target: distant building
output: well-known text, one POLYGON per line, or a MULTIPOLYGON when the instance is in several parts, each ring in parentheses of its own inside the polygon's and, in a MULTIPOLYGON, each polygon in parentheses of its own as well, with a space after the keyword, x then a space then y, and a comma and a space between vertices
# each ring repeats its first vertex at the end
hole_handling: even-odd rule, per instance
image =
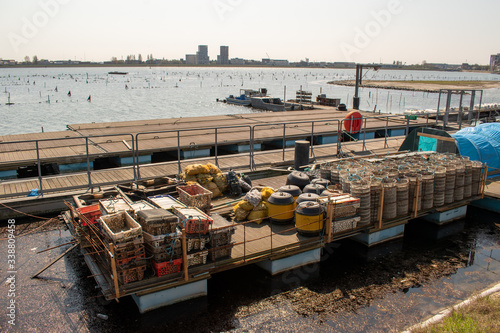
POLYGON ((0 65, 15 65, 18 63, 14 60, 4 60, 0 59, 0 65))
POLYGON ((357 67, 356 66, 356 63, 352 62, 334 62, 333 65, 335 67, 353 68, 357 67))
POLYGON ((238 58, 234 58, 230 60, 230 64, 235 65, 245 65, 246 63, 245 59, 238 58))
POLYGON ((225 64, 229 64, 229 47, 227 46, 220 46, 220 55, 218 55, 217 63, 220 64, 224 65, 225 64))
POLYGON ((198 51, 196 55, 197 57, 197 64, 209 64, 208 47, 207 45, 199 45, 198 47, 198 51))
POLYGON ((280 66, 289 66, 289 61, 287 60, 282 60, 274 59, 264 58, 262 59, 262 63, 263 65, 280 66))
POLYGON ((491 55, 490 60, 490 70, 493 71, 497 70, 500 66, 500 53, 499 53, 495 55, 491 55))
POLYGON ((185 58, 187 66, 188 65, 196 65, 198 63, 197 60, 197 55, 195 54, 186 54, 186 58, 185 58))

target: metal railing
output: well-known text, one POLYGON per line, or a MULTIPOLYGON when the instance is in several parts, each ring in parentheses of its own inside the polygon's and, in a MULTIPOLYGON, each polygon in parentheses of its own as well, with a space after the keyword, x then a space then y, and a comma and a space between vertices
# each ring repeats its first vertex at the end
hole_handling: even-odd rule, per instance
MULTIPOLYGON (((2 145, 29 144, 31 143, 35 145, 34 149, 36 154, 36 158, 30 158, 15 161, 21 164, 28 164, 32 162, 36 164, 37 168, 38 190, 39 196, 43 197, 44 193, 73 189, 86 188, 92 192, 94 187, 103 184, 101 183, 94 183, 92 180, 92 170, 90 166, 90 158, 93 156, 99 156, 106 152, 101 148, 102 152, 98 153, 89 153, 89 146, 98 147, 98 143, 94 143, 93 139, 107 137, 118 137, 129 136, 132 144, 131 148, 133 157, 135 153, 134 149, 135 145, 134 136, 131 134, 111 134, 107 135, 87 136, 57 138, 34 140, 24 140, 4 142, 0 142, 0 148, 2 145), (85 157, 87 181, 86 185, 81 185, 61 187, 54 189, 44 189, 43 182, 44 178, 48 176, 56 176, 52 175, 42 176, 42 163, 48 161, 51 163, 65 157, 73 159, 76 157, 81 158, 81 154, 75 153, 75 155, 66 155, 54 157, 41 157, 41 143, 42 143, 72 140, 85 140, 85 157)), ((9 197, 21 195, 26 195, 26 192, 21 192, 17 191, 8 194, 0 195, 0 198, 5 197, 9 197)), ((132 165, 134 177, 133 181, 137 181, 136 164, 134 160, 132 165)), ((21 150, 5 151, 6 153, 11 152, 28 151, 32 150, 27 147, 21 150)), ((71 145, 58 146, 50 144, 48 148, 67 147, 71 145)), ((80 143, 72 146, 80 146, 80 143)))
MULTIPOLYGON (((256 167, 255 162, 255 150, 256 135, 259 131, 259 128, 270 127, 270 130, 275 130, 278 126, 282 128, 282 134, 281 138, 275 138, 276 141, 281 139, 282 145, 282 161, 285 161, 285 158, 287 146, 286 144, 287 138, 298 137, 306 137, 310 138, 310 156, 315 158, 314 149, 314 139, 315 135, 325 134, 325 131, 315 133, 315 125, 321 124, 335 128, 332 132, 338 135, 340 123, 339 119, 329 119, 327 120, 305 121, 271 123, 252 125, 252 142, 253 152, 252 161, 253 159, 252 167, 253 171, 256 167), (310 125, 310 132, 304 132, 304 134, 294 134, 287 137, 287 128, 297 128, 305 131, 306 126, 299 128, 299 124, 310 125)), ((260 154, 265 154, 265 152, 261 152, 260 154)))
MULTIPOLYGON (((389 130, 396 129, 404 129, 404 136, 408 135, 411 127, 429 126, 429 119, 431 115, 427 114, 425 124, 419 121, 419 117, 412 119, 409 115, 405 118, 401 115, 375 115, 371 117, 362 117, 360 131, 354 135, 344 132, 345 119, 333 119, 309 121, 268 123, 264 124, 217 127, 206 127, 186 129, 145 132, 134 134, 127 133, 91 136, 86 136, 4 142, 0 142, 0 146, 14 144, 30 143, 35 145, 36 158, 15 161, 26 164, 32 162, 37 165, 38 175, 39 193, 42 197, 44 193, 80 188, 85 188, 92 192, 95 187, 105 183, 92 181, 91 158, 104 154, 112 155, 119 152, 108 152, 99 146, 108 142, 95 143, 96 138, 111 137, 129 137, 133 145, 129 146, 123 139, 125 146, 131 151, 133 176, 130 180, 136 182, 142 179, 140 171, 140 145, 147 140, 146 136, 153 136, 152 139, 176 140, 177 144, 169 147, 177 149, 177 160, 171 161, 177 163, 178 173, 182 172, 181 162, 186 160, 181 157, 181 151, 192 149, 192 144, 184 144, 180 141, 187 140, 196 132, 200 135, 213 135, 213 142, 204 141, 203 145, 213 146, 213 157, 218 167, 221 156, 219 149, 221 145, 220 135, 229 135, 235 132, 242 133, 243 128, 248 135, 249 152, 244 154, 248 154, 248 167, 252 170, 256 169, 255 157, 268 153, 276 153, 277 150, 256 152, 256 142, 268 140, 270 136, 266 137, 264 132, 266 127, 273 131, 271 136, 273 140, 281 140, 281 160, 285 161, 287 139, 310 138, 310 154, 315 160, 315 137, 328 135, 337 136, 335 143, 320 145, 324 147, 336 145, 336 156, 341 156, 343 143, 342 138, 346 134, 356 141, 362 140, 362 150, 366 151, 367 132, 383 131, 384 141, 384 147, 388 146, 387 141, 389 130), (73 159, 78 157, 81 162, 86 161, 87 184, 74 187, 62 187, 51 190, 44 189, 42 181, 46 176, 42 176, 42 162, 47 161, 56 161, 64 156, 55 158, 43 157, 41 152, 44 148, 42 143, 84 139, 85 153, 65 156, 73 159), (367 126, 372 122, 385 122, 383 127, 367 126), (100 149, 102 153, 92 153, 88 150, 90 146, 100 149), (276 136, 275 132, 278 128, 282 128, 282 136, 276 136), (304 133, 290 133, 290 129, 298 129, 304 133), (332 126, 331 132, 325 130, 324 126, 332 126), (162 137, 155 134, 171 134, 162 137), (400 124, 393 124, 396 120, 400 124)), ((26 194, 25 192, 2 194, 0 198, 26 194)), ((229 142, 225 141, 223 145, 228 145, 247 142, 247 139, 236 142, 229 142)), ((49 145, 49 148, 60 147, 62 145, 49 145)), ((33 150, 28 146, 23 149, 27 151, 33 150)), ((492 113, 497 111, 492 110, 489 115, 490 119, 492 113)), ((16 151, 10 147, 11 151, 16 151)))
MULTIPOLYGON (((182 162, 181 154, 181 150, 196 147, 196 143, 192 142, 188 145, 181 145, 181 138, 187 138, 187 135, 181 135, 189 132, 206 131, 213 131, 214 137, 214 152, 215 164, 219 167, 219 157, 218 150, 219 144, 218 139, 219 131, 230 129, 239 129, 246 128, 248 129, 249 155, 249 169, 252 165, 252 150, 253 146, 252 135, 252 127, 249 125, 239 125, 237 126, 213 127, 207 127, 191 129, 173 130, 146 132, 140 132, 135 135, 135 153, 136 155, 134 159, 135 166, 137 170, 137 180, 141 179, 140 175, 139 156, 140 147, 139 149, 140 136, 158 134, 175 133, 175 137, 177 141, 177 157, 178 173, 182 173, 181 160, 182 162), (194 143, 194 145, 190 144, 194 143)), ((212 144, 204 141, 203 145, 210 145, 212 144)), ((160 137, 155 136, 154 138, 160 139, 160 137)), ((164 139, 168 139, 170 137, 164 137, 164 139)))

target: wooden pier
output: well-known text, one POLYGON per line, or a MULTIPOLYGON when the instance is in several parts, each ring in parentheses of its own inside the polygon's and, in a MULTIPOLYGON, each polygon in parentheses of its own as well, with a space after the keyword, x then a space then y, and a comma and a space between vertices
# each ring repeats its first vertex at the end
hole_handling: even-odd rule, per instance
MULTIPOLYGON (((0 170, 15 170, 20 167, 34 165, 40 158, 45 163, 56 163, 60 165, 91 162, 101 158, 112 157, 131 158, 136 147, 138 156, 150 156, 155 153, 170 152, 176 154, 178 149, 189 152, 195 150, 206 149, 213 150, 215 146, 224 147, 243 144, 279 142, 285 133, 287 140, 338 135, 339 125, 347 114, 334 108, 321 106, 321 109, 287 112, 269 112, 229 115, 116 122, 104 123, 70 124, 67 131, 40 133, 0 136, 0 170), (283 122, 291 123, 284 127, 283 122)), ((360 112, 366 120, 365 131, 372 133, 384 130, 404 130, 408 125, 412 128, 426 126, 426 119, 407 120, 402 116, 379 115, 369 112, 360 112)))

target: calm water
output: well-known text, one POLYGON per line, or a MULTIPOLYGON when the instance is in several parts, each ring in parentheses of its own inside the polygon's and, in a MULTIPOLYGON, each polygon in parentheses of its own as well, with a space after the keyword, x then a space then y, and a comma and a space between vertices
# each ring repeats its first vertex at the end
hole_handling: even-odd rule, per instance
MULTIPOLYGON (((129 68, 102 68, 0 68, 0 135, 34 132, 47 131, 64 131, 67 124, 129 120, 232 114, 256 112, 251 109, 216 102, 217 98, 222 99, 231 94, 238 94, 240 88, 267 88, 270 95, 283 98, 286 90, 286 99, 294 98, 295 91, 301 88, 312 92, 314 97, 321 92, 332 98, 339 98, 351 107, 354 88, 329 85, 329 81, 344 79, 354 79, 355 69, 257 68, 204 69, 196 68, 149 68, 145 67, 129 68), (127 70, 128 75, 109 75, 108 71, 127 70), (7 106, 9 93, 13 105, 7 106), (86 101, 91 95, 91 103, 86 101)), ((361 89, 361 109, 368 110, 376 109, 382 112, 399 113, 411 108, 436 108, 438 94, 372 89, 361 89)), ((395 80, 500 80, 500 76, 486 73, 437 72, 416 71, 385 70, 380 72, 367 71, 364 79, 395 80)), ((491 89, 484 92, 483 103, 500 102, 500 89, 491 89)), ((452 102, 458 105, 458 95, 452 102)), ((470 103, 465 96, 464 105, 470 103)))

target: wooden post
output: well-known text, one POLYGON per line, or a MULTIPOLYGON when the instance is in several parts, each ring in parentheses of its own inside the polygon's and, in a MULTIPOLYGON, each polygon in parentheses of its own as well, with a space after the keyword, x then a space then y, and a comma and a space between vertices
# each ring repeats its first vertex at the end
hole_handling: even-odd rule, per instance
POLYGON ((418 178, 416 180, 416 184, 414 192, 413 210, 413 215, 415 219, 417 217, 418 201, 420 185, 418 178))
POLYGON ((186 235, 185 228, 182 228, 182 244, 183 258, 183 262, 184 280, 187 282, 189 278, 188 275, 188 269, 187 252, 186 235))
POLYGON ((326 218, 327 224, 326 228, 327 234, 327 243, 331 243, 332 241, 332 233, 333 213, 333 204, 330 200, 328 203, 327 210, 327 220, 326 218))
POLYGON ((486 185, 487 174, 488 170, 488 166, 486 164, 485 167, 483 174, 482 181, 481 192, 481 196, 482 200, 484 198, 484 194, 486 185))
POLYGON ((111 260, 112 271, 113 275, 114 286, 115 290, 116 298, 117 300, 120 296, 119 289, 117 272, 116 265, 115 254, 114 249, 114 245, 111 243, 109 243, 110 252, 111 260))
POLYGON ((382 228, 383 210, 383 206, 385 193, 386 192, 382 184, 382 189, 379 200, 378 214, 377 219, 377 228, 380 229, 382 228))

